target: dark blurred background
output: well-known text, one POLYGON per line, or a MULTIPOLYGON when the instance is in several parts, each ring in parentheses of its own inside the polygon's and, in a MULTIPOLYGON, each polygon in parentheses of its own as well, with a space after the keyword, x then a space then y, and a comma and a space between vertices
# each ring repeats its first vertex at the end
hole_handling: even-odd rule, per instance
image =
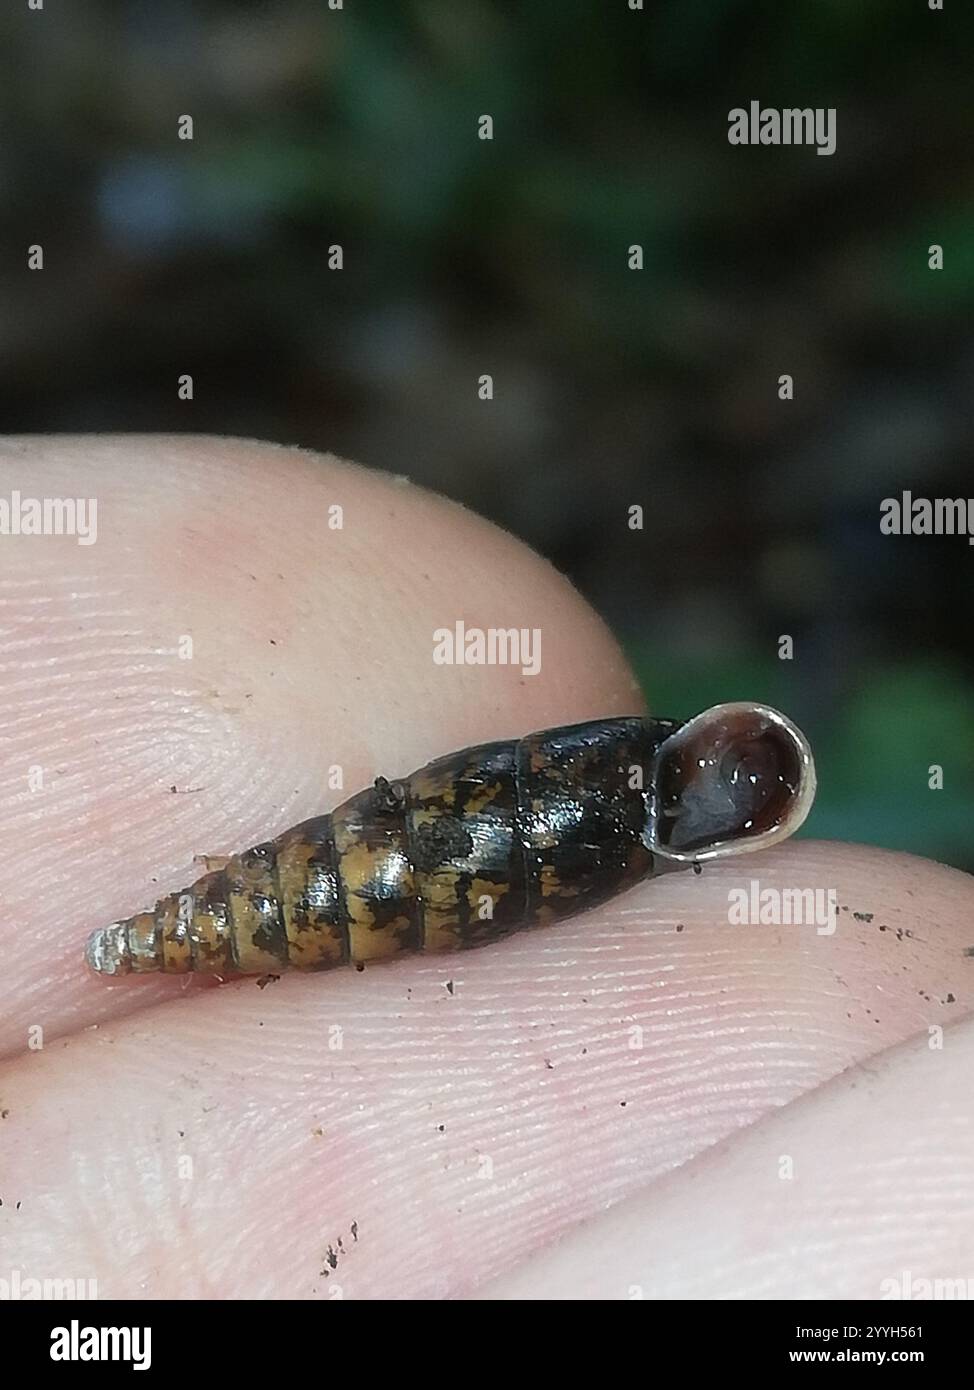
POLYGON ((1 60, 0 428, 16 431, 204 431, 249 435, 334 451, 452 495, 527 540, 570 576, 621 636, 658 712, 688 713, 720 699, 766 698, 806 725, 820 758, 821 794, 808 831, 915 850, 974 870, 974 552, 964 538, 881 536, 878 505, 885 496, 974 497, 970 420, 974 371, 974 6, 950 0, 941 14, 921 0, 646 0, 642 13, 620 0, 350 0, 337 12, 324 1, 49 0, 41 12, 6 6, 1 60), (754 99, 769 107, 837 107, 837 150, 729 146, 727 112, 754 99), (26 247, 44 244, 44 273, 27 272, 26 247), (795 660, 777 659, 779 633, 795 637, 795 660), (944 765, 945 790, 928 791, 927 767, 944 765), (927 269, 929 244, 944 245, 945 270, 927 269), (778 400, 780 374, 795 376, 795 401, 778 400), (177 377, 193 374, 194 401, 177 399, 177 377), (175 138, 181 114, 194 116, 193 142, 175 138), (482 372, 494 375, 494 401, 477 399, 482 372), (330 244, 344 246, 344 270, 327 269, 330 244), (482 113, 494 117, 493 142, 476 138, 482 113), (630 505, 645 507, 644 530, 628 529, 630 505), (644 270, 627 268, 632 243, 644 247, 644 270))

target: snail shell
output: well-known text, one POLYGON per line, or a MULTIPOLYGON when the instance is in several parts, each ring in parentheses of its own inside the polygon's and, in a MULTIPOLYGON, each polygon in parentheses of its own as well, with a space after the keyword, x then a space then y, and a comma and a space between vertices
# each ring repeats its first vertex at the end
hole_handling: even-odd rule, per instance
POLYGON ((807 740, 785 716, 761 704, 724 704, 686 721, 630 718, 598 720, 534 733, 522 739, 477 745, 435 760, 402 780, 377 782, 340 805, 232 858, 185 890, 160 899, 154 909, 92 932, 86 946, 86 964, 100 974, 186 972, 263 974, 362 964, 416 951, 441 952, 487 944, 523 927, 543 925, 592 907, 640 880, 668 869, 761 849, 791 834, 805 820, 815 792, 814 764, 807 740))

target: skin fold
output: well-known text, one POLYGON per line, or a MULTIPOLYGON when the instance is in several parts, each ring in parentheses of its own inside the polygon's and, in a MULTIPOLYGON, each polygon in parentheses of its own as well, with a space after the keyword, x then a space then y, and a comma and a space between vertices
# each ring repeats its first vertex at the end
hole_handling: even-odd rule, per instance
POLYGON ((974 1131, 969 1080, 974 1062, 974 886, 969 876, 907 855, 804 840, 694 874, 669 873, 580 918, 478 951, 266 983, 155 977, 110 982, 88 976, 80 958, 86 932, 198 876, 194 854, 229 854, 328 808, 379 773, 393 778, 452 748, 582 719, 641 712, 641 696, 610 634, 563 578, 514 539, 445 500, 337 460, 245 441, 93 437, 6 440, 0 447, 0 495, 98 497, 98 539, 0 537, 0 819, 6 851, 0 864, 0 1276, 97 1278, 99 1297, 878 1297, 883 1279, 974 1277, 974 1131), (838 930, 728 925, 728 890, 759 876, 762 886, 836 888, 838 930), (432 632, 460 618, 469 626, 541 628, 542 670, 434 665, 432 632), (327 526, 331 505, 344 507, 343 530, 327 526), (337 763, 346 790, 328 790, 337 763))

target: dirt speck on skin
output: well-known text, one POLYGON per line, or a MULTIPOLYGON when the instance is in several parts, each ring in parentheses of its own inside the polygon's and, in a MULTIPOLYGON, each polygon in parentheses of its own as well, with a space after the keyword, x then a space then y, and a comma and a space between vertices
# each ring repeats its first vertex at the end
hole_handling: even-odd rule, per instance
POLYGON ((872 922, 874 918, 874 914, 865 912, 853 912, 853 916, 856 921, 868 923, 872 922))
POLYGON ((683 932, 685 929, 685 925, 682 923, 678 923, 676 926, 676 932, 679 933, 683 932))
POLYGON ((915 939, 914 934, 912 930, 899 927, 895 929, 886 924, 879 924, 877 929, 881 932, 895 931, 895 935, 898 942, 908 939, 915 939))
MULTIPOLYGON (((319 1277, 329 1278, 331 1272, 337 1270, 340 1256, 344 1256, 349 1253, 344 1244, 343 1236, 338 1236, 334 1246, 328 1245, 324 1258, 324 1265, 319 1271, 319 1277)), ((350 1227, 350 1232, 353 1242, 358 1242, 358 1223, 353 1221, 350 1227)))
POLYGON ((256 983, 258 988, 262 990, 269 984, 279 981, 281 977, 277 974, 266 974, 257 979, 256 983))
POLYGON ((946 996, 945 1003, 950 1004, 956 1002, 955 994, 949 992, 946 996))
POLYGON ((963 953, 964 956, 970 958, 974 958, 974 946, 966 947, 963 953))
POLYGON ((543 1058, 544 1062, 545 1068, 549 1070, 553 1070, 553 1063, 547 1058, 543 1058))
POLYGON ((454 980, 448 980, 445 985, 448 993, 453 996, 455 992, 454 980))
POLYGON ((323 1128, 319 1126, 312 1130, 312 1137, 323 1137, 323 1128))
POLYGON ((0 1109, 0 1120, 4 1120, 9 1117, 10 1112, 9 1108, 0 1109))

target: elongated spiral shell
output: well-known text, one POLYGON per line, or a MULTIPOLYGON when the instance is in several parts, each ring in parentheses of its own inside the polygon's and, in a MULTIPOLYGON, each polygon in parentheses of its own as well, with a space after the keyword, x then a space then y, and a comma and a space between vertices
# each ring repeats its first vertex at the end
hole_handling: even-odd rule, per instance
POLYGON ((336 807, 232 858, 185 890, 160 899, 155 908, 91 933, 86 948, 86 963, 99 974, 186 972, 265 974, 367 963, 414 951, 445 952, 492 942, 524 926, 541 925, 583 910, 665 867, 754 847, 792 831, 806 812, 815 781, 806 742, 787 720, 762 706, 719 706, 684 725, 668 720, 608 719, 543 731, 519 740, 478 745, 436 760, 401 781, 377 781, 336 807))

